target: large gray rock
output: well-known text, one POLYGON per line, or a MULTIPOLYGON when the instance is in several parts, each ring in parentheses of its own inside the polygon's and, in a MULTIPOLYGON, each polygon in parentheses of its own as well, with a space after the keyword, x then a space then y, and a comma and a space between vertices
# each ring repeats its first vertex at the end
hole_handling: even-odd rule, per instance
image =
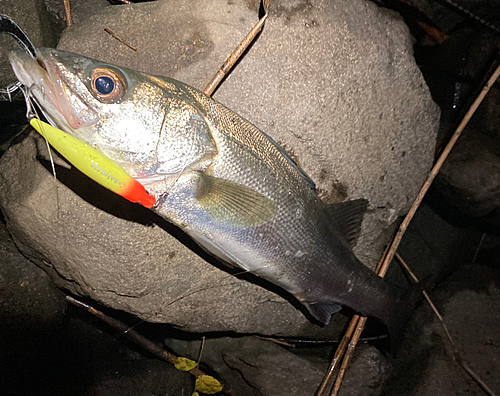
MULTIPOLYGON (((397 15, 366 1, 338 1, 275 1, 265 28, 258 40, 216 93, 215 98, 254 123, 283 145, 315 181, 325 202, 364 197, 370 201, 370 211, 365 217, 361 237, 355 252, 370 267, 374 266, 399 216, 405 213, 418 191, 431 165, 439 114, 412 56, 411 38, 405 25, 397 15)), ((95 205, 90 205, 51 177, 36 161, 33 143, 27 142, 2 159, 0 200, 12 231, 25 250, 31 245, 31 256, 37 255, 60 285, 76 293, 87 295, 107 305, 131 312, 146 320, 172 323, 191 331, 229 330, 270 334, 314 334, 303 315, 279 296, 250 283, 233 278, 204 261, 160 228, 139 224, 151 220, 146 210, 127 215, 131 205, 116 207, 110 204, 111 194, 100 200, 88 190, 99 189, 92 184, 79 189, 68 179, 73 188, 95 205)), ((58 48, 156 74, 168 75, 202 89, 257 19, 256 4, 238 0, 225 4, 214 0, 202 2, 176 0, 106 8, 85 21, 66 30, 58 48), (105 33, 105 26, 139 49, 134 52, 105 33)), ((64 180, 66 172, 59 171, 59 179, 64 180)))

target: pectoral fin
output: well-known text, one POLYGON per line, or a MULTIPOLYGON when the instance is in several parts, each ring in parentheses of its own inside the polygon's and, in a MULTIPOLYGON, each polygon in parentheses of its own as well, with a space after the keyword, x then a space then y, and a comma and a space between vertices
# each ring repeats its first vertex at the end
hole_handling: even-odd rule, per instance
POLYGON ((204 210, 216 221, 238 227, 244 227, 257 226, 265 223, 271 219, 277 212, 277 206, 274 202, 258 192, 235 182, 215 177, 199 172, 199 176, 196 194, 196 198, 204 210))

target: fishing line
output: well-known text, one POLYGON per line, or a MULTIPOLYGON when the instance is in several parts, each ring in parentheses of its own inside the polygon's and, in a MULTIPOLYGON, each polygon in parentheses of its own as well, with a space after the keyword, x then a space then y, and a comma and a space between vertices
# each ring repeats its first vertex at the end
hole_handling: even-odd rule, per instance
MULTIPOLYGON (((0 14, 0 33, 5 33, 11 35, 24 50, 36 60, 36 51, 34 46, 28 37, 15 21, 6 15, 0 14)), ((12 99, 12 94, 19 89, 21 90, 24 96, 27 109, 26 116, 28 120, 35 118, 40 120, 40 118, 33 103, 37 103, 32 93, 33 86, 29 87, 25 87, 19 80, 15 83, 11 84, 6 88, 0 88, 0 94, 6 94, 10 102, 12 99)), ((43 135, 47 145, 50 160, 54 177, 57 180, 56 172, 53 158, 49 143, 44 134, 43 135)), ((44 90, 42 89, 43 96, 45 96, 44 90)))
MULTIPOLYGON (((32 43, 27 36, 23 31, 11 18, 5 15, 0 14, 0 33, 5 33, 11 35, 25 51, 29 53, 32 57, 36 59, 36 53, 35 48, 32 43)), ((11 94, 21 88, 22 84, 18 81, 15 83, 11 84, 5 88, 0 88, 0 94, 5 95, 9 98, 10 102, 12 98, 11 94)))
MULTIPOLYGON (((26 118, 29 120, 35 118, 40 121, 41 120, 35 106, 36 100, 32 92, 34 85, 29 88, 23 85, 21 85, 20 89, 24 96, 27 109, 26 114, 26 118)), ((52 172, 55 180, 57 180, 55 165, 51 148, 44 131, 44 126, 41 122, 41 134, 45 141, 48 151, 49 158, 51 163, 52 172)))
MULTIPOLYGON (((4 33, 8 34, 14 38, 24 51, 25 50, 32 58, 37 59, 35 47, 28 37, 15 21, 6 15, 0 14, 0 33, 4 33)), ((20 89, 24 96, 27 109, 26 114, 28 121, 34 118, 40 121, 40 117, 36 109, 35 103, 38 105, 35 97, 32 93, 34 86, 28 87, 24 86, 19 80, 17 82, 10 85, 5 89, 0 88, 0 93, 8 96, 10 102, 12 99, 12 94, 16 91, 20 89)), ((56 190, 56 199, 57 215, 59 219, 60 207, 60 203, 58 191, 57 176, 53 154, 49 143, 44 133, 41 133, 46 143, 52 170, 52 173, 54 177, 56 190)), ((42 89, 42 94, 45 98, 45 91, 43 86, 42 89)), ((43 131, 43 123, 41 123, 43 131)))

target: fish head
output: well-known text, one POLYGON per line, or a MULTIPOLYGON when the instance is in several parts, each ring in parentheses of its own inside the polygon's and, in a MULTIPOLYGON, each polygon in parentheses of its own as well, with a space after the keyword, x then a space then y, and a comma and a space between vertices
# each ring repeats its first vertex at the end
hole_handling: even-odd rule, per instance
MULTIPOLYGON (((131 69, 115 66, 76 54, 45 48, 38 48, 35 59, 25 52, 14 51, 10 55, 10 61, 17 78, 27 89, 29 96, 34 98, 46 117, 53 125, 96 149, 114 161, 145 186, 167 175, 175 174, 183 165, 205 155, 204 147, 213 145, 210 136, 198 137, 195 142, 181 130, 170 134, 166 129, 172 122, 186 120, 192 123, 197 117, 190 108, 177 105, 175 113, 171 110, 177 87, 160 79, 131 69)), ((200 123, 205 122, 198 116, 200 123)))

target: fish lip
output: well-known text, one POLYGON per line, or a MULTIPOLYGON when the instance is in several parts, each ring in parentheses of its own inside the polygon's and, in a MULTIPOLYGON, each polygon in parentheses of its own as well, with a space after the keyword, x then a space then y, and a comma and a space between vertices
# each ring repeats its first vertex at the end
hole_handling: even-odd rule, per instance
POLYGON ((55 122, 59 128, 62 123, 67 132, 74 132, 86 123, 73 111, 72 98, 68 95, 68 91, 77 98, 86 106, 89 111, 92 111, 87 102, 79 95, 70 88, 61 74, 58 67, 59 62, 56 50, 49 48, 38 48, 36 51, 36 59, 25 52, 19 51, 12 51, 9 55, 9 59, 15 74, 21 83, 27 87, 29 91, 35 98, 37 102, 48 119, 55 122), (53 114, 56 110, 58 114, 53 114))

